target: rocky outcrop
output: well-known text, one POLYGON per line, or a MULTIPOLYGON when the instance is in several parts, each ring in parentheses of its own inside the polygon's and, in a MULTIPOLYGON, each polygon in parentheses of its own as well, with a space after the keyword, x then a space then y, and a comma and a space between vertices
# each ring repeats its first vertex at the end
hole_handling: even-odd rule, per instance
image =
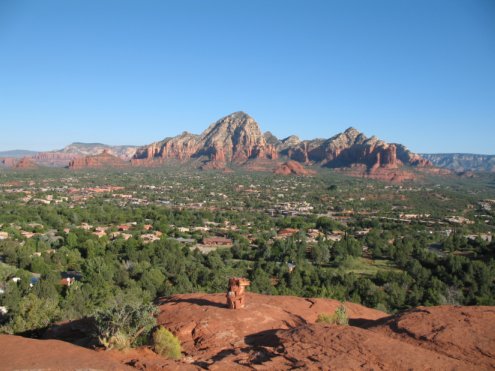
MULTIPOLYGON (((182 357, 180 361, 168 360, 155 354, 147 346, 122 352, 113 350, 99 352, 57 340, 38 340, 8 335, 0 335, 0 369, 44 369, 63 370, 86 369, 124 370, 130 367, 140 370, 232 370, 285 370, 292 369, 315 370, 341 369, 388 370, 493 370, 495 366, 495 306, 446 306, 414 308, 392 316, 380 311, 349 302, 344 304, 349 320, 348 326, 317 323, 319 314, 331 315, 342 303, 331 299, 260 295, 247 292, 245 308, 233 311, 227 307, 225 293, 211 294, 200 293, 175 295, 159 300, 158 323, 173 332, 181 341, 182 357)), ((58 332, 64 340, 77 344, 80 336, 91 333, 91 326, 74 326, 75 321, 55 326, 67 326, 67 331, 60 327, 58 332)))
POLYGON ((274 171, 275 174, 284 175, 295 175, 304 176, 313 175, 317 173, 313 170, 308 169, 298 162, 291 160, 288 161, 279 165, 274 171))
POLYGON ((55 340, 38 340, 25 338, 20 336, 4 335, 0 335, 0 357, 1 361, 0 370, 88 370, 132 370, 134 369, 115 360, 109 355, 105 353, 83 348, 63 341, 55 340))
MULTIPOLYGON (((198 361, 209 363, 220 354, 232 354, 234 350, 266 345, 267 341, 273 340, 277 329, 289 329, 309 323, 314 323, 319 313, 333 313, 339 305, 339 301, 324 299, 308 299, 290 296, 273 296, 256 294, 247 292, 245 309, 237 310, 230 310, 225 303, 225 293, 219 294, 189 294, 175 295, 161 300, 160 311, 158 318, 158 323, 169 329, 180 339, 183 350, 187 355, 198 361)), ((372 320, 387 317, 386 313, 364 307, 360 305, 348 303, 348 313, 351 318, 364 318, 372 320)), ((219 369, 231 369, 225 363, 219 369)))
POLYGON ((31 157, 24 157, 20 159, 14 166, 15 169, 36 169, 39 167, 34 161, 31 157))
POLYGON ((110 154, 126 161, 130 160, 135 154, 138 147, 136 146, 112 146, 99 143, 83 143, 77 142, 69 145, 60 150, 54 151, 39 152, 32 157, 36 163, 44 166, 57 167, 67 167, 71 161, 89 156, 95 156, 105 151, 110 154))
POLYGON ((262 365, 268 369, 335 369, 426 370, 490 370, 495 367, 494 336, 495 314, 493 307, 458 307, 447 306, 426 308, 422 307, 398 315, 386 320, 370 321, 363 327, 314 324, 303 325, 290 330, 281 330, 276 334, 280 346, 279 356, 273 357, 262 365))
POLYGON ((495 368, 495 307, 467 307, 445 306, 413 309, 390 317, 385 313, 348 302, 344 304, 350 321, 348 326, 341 326, 316 323, 317 316, 323 313, 332 314, 341 303, 327 299, 308 299, 286 296, 270 296, 247 293, 246 308, 236 311, 229 310, 225 304, 225 294, 197 294, 175 295, 162 301, 158 321, 180 338, 185 355, 207 369, 271 369, 275 370, 296 369, 372 369, 391 370, 458 369, 487 370, 495 368))
POLYGON ((197 149, 199 136, 184 131, 182 134, 176 137, 167 138, 162 141, 151 144, 137 149, 133 159, 138 159, 151 161, 157 159, 172 159, 185 160, 190 159, 197 149))
POLYGON ((15 164, 20 160, 18 158, 8 157, 4 158, 1 158, 0 160, 0 164, 5 167, 12 168, 16 165, 15 164))
POLYGON ((39 164, 46 166, 55 167, 67 167, 71 161, 75 159, 84 157, 84 155, 71 153, 66 153, 55 151, 49 152, 41 152, 33 156, 34 161, 39 164))
POLYGON ((4 158, 0 159, 0 165, 2 165, 2 167, 7 167, 7 168, 23 170, 35 169, 39 168, 38 164, 30 157, 15 158, 11 157, 6 157, 8 158, 4 158))
POLYGON ((85 169, 118 168, 129 166, 130 162, 121 159, 111 154, 105 149, 101 154, 90 156, 81 157, 71 160, 69 164, 68 168, 74 170, 85 169))
POLYGON ((22 170, 23 169, 36 169, 40 167, 34 162, 34 160, 30 157, 24 157, 20 158, 4 158, 0 159, 0 162, 2 166, 9 168, 18 169, 22 170))

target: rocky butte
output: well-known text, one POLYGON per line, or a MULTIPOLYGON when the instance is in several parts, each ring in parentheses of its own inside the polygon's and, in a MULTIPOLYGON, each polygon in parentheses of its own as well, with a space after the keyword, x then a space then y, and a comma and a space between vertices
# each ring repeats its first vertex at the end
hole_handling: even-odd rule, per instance
POLYGON ((81 157, 76 158, 70 161, 68 168, 73 170, 89 168, 120 168, 125 167, 130 165, 129 163, 111 154, 110 154, 108 150, 104 150, 101 154, 91 156, 81 157))

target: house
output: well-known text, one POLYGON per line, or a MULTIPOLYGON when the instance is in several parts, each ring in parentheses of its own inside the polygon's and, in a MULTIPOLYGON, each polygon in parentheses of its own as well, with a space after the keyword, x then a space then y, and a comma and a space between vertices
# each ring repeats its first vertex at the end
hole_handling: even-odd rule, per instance
POLYGON ((112 239, 118 238, 120 236, 126 240, 126 241, 133 236, 131 235, 133 234, 119 232, 115 232, 111 234, 112 239))
POLYGON ((367 229, 360 230, 355 232, 355 235, 360 237, 365 236, 372 230, 369 228, 365 228, 367 229))
POLYGON ((147 231, 148 231, 152 230, 153 226, 154 225, 148 224, 147 224, 143 226, 143 229, 147 231))
POLYGON ((79 227, 79 228, 87 231, 88 230, 92 229, 93 227, 94 226, 87 224, 89 223, 82 223, 79 227))
POLYGON ((63 278, 60 280, 60 284, 63 286, 65 286, 69 287, 75 282, 75 278, 67 277, 68 278, 63 278))
POLYGON ((98 236, 100 238, 107 235, 105 231, 99 230, 101 231, 96 231, 91 234, 98 236))
POLYGON ((0 232, 0 240, 4 240, 8 238, 9 236, 8 232, 0 232))
POLYGON ((234 243, 231 239, 224 237, 205 237, 202 241, 204 245, 209 246, 230 246, 234 243))
POLYGON ((5 306, 0 306, 0 315, 4 315, 8 313, 7 307, 5 306))
POLYGON ((36 233, 25 231, 21 231, 21 235, 24 237, 29 239, 36 235, 36 233))
POLYGON ((78 281, 80 281, 81 280, 83 276, 81 272, 75 271, 64 271, 66 272, 61 272, 61 276, 63 279, 68 278, 74 279, 78 281))
POLYGON ((32 287, 38 282, 39 282, 40 278, 39 276, 34 276, 30 278, 30 282, 29 286, 32 287))
POLYGON ((474 241, 478 239, 478 238, 485 242, 490 242, 492 241, 492 237, 491 233, 482 233, 478 235, 474 234, 466 235, 466 238, 469 240, 474 241))
POLYGON ((146 243, 148 243, 160 240, 160 236, 159 236, 157 231, 157 233, 153 234, 152 233, 146 234, 141 235, 140 238, 146 243))
POLYGON ((287 228, 279 230, 277 234, 279 238, 285 238, 290 237, 299 232, 299 230, 298 229, 290 228, 287 228))
POLYGON ((130 228, 130 226, 128 225, 123 224, 125 225, 119 225, 118 228, 119 231, 128 231, 130 228))

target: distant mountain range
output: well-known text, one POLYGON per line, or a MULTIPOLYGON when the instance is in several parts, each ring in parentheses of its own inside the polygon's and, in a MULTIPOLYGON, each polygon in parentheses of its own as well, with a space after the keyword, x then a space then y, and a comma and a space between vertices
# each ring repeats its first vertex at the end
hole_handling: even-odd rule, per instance
POLYGON ((37 154, 38 152, 26 150, 11 150, 9 151, 0 151, 0 158, 20 158, 24 157, 33 156, 37 154))
POLYGON ((17 151, 8 152, 17 156, 0 153, 0 157, 29 157, 32 161, 21 161, 13 159, 4 160, 4 164, 14 167, 23 167, 23 163, 30 168, 35 165, 68 167, 72 169, 135 166, 158 166, 173 162, 187 163, 202 169, 219 169, 228 170, 233 167, 242 167, 248 170, 271 171, 282 174, 309 174, 314 171, 307 167, 318 167, 331 168, 356 176, 398 181, 416 178, 418 170, 434 172, 433 165, 458 171, 474 170, 487 171, 494 171, 495 156, 488 156, 453 154, 431 154, 419 155, 411 152, 404 145, 385 142, 373 136, 369 138, 354 128, 350 128, 328 139, 301 140, 295 135, 280 139, 269 132, 263 133, 255 119, 243 112, 235 112, 213 123, 201 134, 192 134, 187 132, 143 146, 111 146, 99 143, 74 143, 60 150, 36 153, 17 151))
POLYGON ((432 162, 435 166, 452 170, 458 172, 472 171, 489 172, 495 172, 495 155, 464 154, 462 153, 448 153, 446 154, 422 154, 423 157, 432 162))

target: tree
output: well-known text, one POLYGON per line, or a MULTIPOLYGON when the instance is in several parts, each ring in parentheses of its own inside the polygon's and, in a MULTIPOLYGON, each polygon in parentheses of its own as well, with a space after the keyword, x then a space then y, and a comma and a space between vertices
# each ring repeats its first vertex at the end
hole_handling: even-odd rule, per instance
POLYGON ((15 313, 9 325, 8 325, 14 333, 20 333, 31 330, 39 329, 45 327, 51 323, 51 322, 59 317, 60 312, 57 305, 57 301, 52 299, 42 299, 31 293, 20 300, 18 313, 15 313))

